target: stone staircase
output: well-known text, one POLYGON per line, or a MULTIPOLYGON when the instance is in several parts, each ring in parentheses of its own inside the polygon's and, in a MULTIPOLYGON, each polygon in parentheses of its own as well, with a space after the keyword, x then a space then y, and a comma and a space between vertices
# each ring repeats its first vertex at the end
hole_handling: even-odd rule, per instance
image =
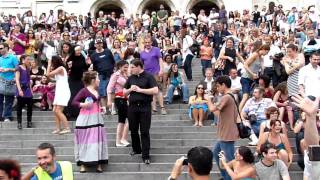
MULTIPOLYGON (((105 122, 105 126, 108 136, 109 160, 109 164, 104 167, 105 172, 100 174, 94 173, 94 169, 90 172, 83 174, 79 173, 79 167, 75 165, 73 152, 73 134, 63 135, 51 135, 54 125, 53 112, 48 112, 34 111, 33 116, 33 123, 35 128, 19 130, 16 127, 16 122, 0 122, 0 159, 5 158, 10 158, 18 160, 21 164, 23 173, 36 166, 35 148, 42 142, 49 142, 56 146, 57 160, 67 160, 73 162, 75 174, 75 180, 86 180, 90 179, 101 180, 163 180, 168 178, 175 160, 186 154, 191 147, 198 146, 206 146, 210 148, 214 145, 216 137, 216 128, 210 126, 211 121, 205 121, 205 127, 200 128, 192 127, 193 123, 188 116, 188 106, 184 104, 172 104, 166 106, 169 115, 153 115, 151 128, 150 132, 151 136, 151 165, 142 164, 141 156, 136 156, 132 157, 129 155, 130 147, 120 148, 115 148, 115 141, 117 120, 117 116, 106 116, 105 122)), ((188 82, 190 94, 193 94, 196 85, 202 77, 200 68, 199 61, 194 61, 194 81, 188 82)), ((295 155, 295 162, 290 168, 291 177, 295 180, 302 180, 302 172, 296 163, 297 155, 295 155)), ((212 171, 212 179, 218 179, 219 173, 217 166, 214 165, 212 171)), ((290 142, 295 153, 296 153, 295 147, 294 134, 290 131, 290 142)), ((243 145, 247 145, 248 140, 240 140, 235 144, 238 146, 243 145)), ((178 179, 190 179, 186 172, 178 179)), ((70 127, 74 128, 75 122, 70 122, 70 127)), ((26 127, 25 121, 22 127, 26 127)), ((253 152, 256 147, 252 147, 253 152)))

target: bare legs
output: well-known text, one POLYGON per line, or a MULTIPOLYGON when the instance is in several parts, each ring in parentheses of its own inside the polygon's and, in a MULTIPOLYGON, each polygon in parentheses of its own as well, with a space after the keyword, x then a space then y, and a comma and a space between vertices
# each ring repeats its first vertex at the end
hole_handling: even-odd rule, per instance
POLYGON ((117 129, 116 142, 117 144, 121 144, 121 142, 127 142, 128 136, 128 122, 124 123, 118 123, 117 129))
POLYGON ((192 115, 194 122, 195 120, 194 126, 197 126, 201 127, 203 126, 203 122, 205 118, 206 113, 204 112, 202 108, 198 109, 197 108, 193 108, 192 111, 192 115))
POLYGON ((63 106, 55 105, 54 104, 53 110, 55 117, 54 116, 56 127, 56 132, 57 130, 56 134, 57 133, 59 132, 61 127, 61 123, 63 124, 64 128, 64 130, 70 130, 66 116, 63 113, 64 106, 63 108, 63 106))

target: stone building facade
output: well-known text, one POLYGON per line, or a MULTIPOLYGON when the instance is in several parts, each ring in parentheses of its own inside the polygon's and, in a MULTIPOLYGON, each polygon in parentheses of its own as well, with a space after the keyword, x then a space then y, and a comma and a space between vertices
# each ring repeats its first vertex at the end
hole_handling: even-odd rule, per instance
POLYGON ((110 11, 114 10, 119 12, 123 12, 125 16, 129 16, 132 14, 141 14, 146 9, 158 9, 160 4, 164 4, 167 10, 179 10, 182 15, 189 9, 209 8, 213 7, 220 8, 223 4, 227 11, 236 10, 242 11, 243 9, 247 9, 251 10, 256 3, 261 7, 268 4, 268 2, 273 1, 277 4, 281 3, 286 8, 292 7, 293 5, 299 8, 309 5, 314 4, 319 8, 320 2, 319 0, 246 0, 0 0, 0 10, 6 14, 14 14, 18 13, 22 14, 28 10, 32 10, 36 15, 40 15, 42 13, 48 13, 51 8, 56 12, 62 9, 69 13, 74 13, 75 15, 82 14, 86 14, 87 12, 91 12, 91 14, 96 14, 99 10, 110 11))

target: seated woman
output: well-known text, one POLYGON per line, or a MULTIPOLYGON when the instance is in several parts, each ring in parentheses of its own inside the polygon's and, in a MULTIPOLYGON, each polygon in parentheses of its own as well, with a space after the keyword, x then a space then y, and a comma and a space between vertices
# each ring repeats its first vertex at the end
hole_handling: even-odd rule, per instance
POLYGON ((289 121, 291 130, 293 130, 294 126, 294 116, 292 107, 289 104, 289 97, 288 93, 287 82, 285 81, 281 83, 276 87, 274 97, 273 95, 273 100, 276 104, 279 109, 280 114, 279 115, 279 120, 280 120, 286 123, 289 121), (287 112, 287 118, 285 118, 286 116, 285 116, 287 112))
POLYGON ((169 84, 169 79, 167 78, 169 78, 168 74, 172 64, 172 56, 170 54, 166 54, 168 55, 165 55, 163 63, 163 75, 162 84, 163 90, 165 93, 166 89, 170 83, 169 84))
MULTIPOLYGON (((273 106, 272 106, 268 108, 267 108, 265 113, 266 115, 267 120, 261 123, 260 128, 259 136, 260 135, 261 135, 265 132, 270 132, 271 128, 270 123, 271 121, 278 120, 279 116, 279 109, 273 106)), ((286 126, 284 122, 281 122, 281 133, 287 135, 287 130, 286 126)))
POLYGON ((169 84, 167 92, 166 101, 167 104, 171 104, 173 100, 174 92, 176 91, 180 92, 178 91, 182 91, 183 103, 187 104, 188 102, 189 94, 189 90, 187 86, 184 81, 184 76, 182 72, 179 72, 177 64, 173 63, 170 68, 168 74, 168 84, 169 84))
POLYGON ((250 149, 245 146, 241 146, 236 150, 235 155, 235 159, 227 163, 223 152, 219 154, 221 164, 220 165, 221 168, 226 170, 230 177, 235 180, 235 179, 248 180, 254 180, 256 177, 255 169, 253 164, 254 162, 254 156, 250 149))
POLYGON ((259 82, 258 80, 259 87, 263 88, 264 90, 263 98, 264 96, 264 98, 268 98, 272 99, 272 98, 274 94, 274 90, 270 85, 271 80, 270 79, 269 77, 265 76, 263 76, 263 75, 259 77, 259 82))
POLYGON ((50 83, 47 77, 42 75, 41 82, 34 85, 32 90, 34 94, 38 94, 40 96, 41 102, 40 106, 41 110, 52 110, 52 105, 54 98, 55 85, 54 83, 50 83))
POLYGON ((268 142, 273 144, 276 146, 278 155, 278 158, 284 162, 287 166, 288 168, 291 164, 293 159, 293 155, 290 144, 288 138, 285 134, 281 133, 282 126, 281 125, 281 121, 279 120, 274 120, 270 122, 271 129, 270 132, 266 132, 259 136, 259 141, 257 147, 257 152, 260 153, 260 146, 265 143, 268 142))
POLYGON ((189 115, 195 122, 194 126, 197 126, 202 127, 203 125, 203 120, 206 119, 206 116, 208 108, 207 101, 204 97, 204 87, 202 84, 198 84, 195 90, 195 91, 194 95, 189 98, 189 104, 190 106, 189 111, 189 115))
POLYGON ((32 82, 32 86, 33 86, 40 82, 43 75, 44 75, 45 71, 43 68, 39 67, 36 61, 37 60, 32 59, 31 62, 31 66, 30 75, 32 82))

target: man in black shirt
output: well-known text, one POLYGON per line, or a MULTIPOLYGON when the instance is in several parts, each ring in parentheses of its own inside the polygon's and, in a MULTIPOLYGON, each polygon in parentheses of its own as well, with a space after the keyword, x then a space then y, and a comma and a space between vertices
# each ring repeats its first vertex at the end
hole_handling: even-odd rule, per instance
POLYGON ((131 62, 131 71, 132 75, 128 79, 124 87, 124 91, 125 95, 129 95, 129 106, 128 111, 129 129, 131 132, 132 146, 133 150, 129 155, 142 154, 142 159, 145 164, 150 164, 150 158, 149 154, 150 146, 150 136, 149 131, 151 124, 151 103, 154 95, 158 94, 159 89, 156 81, 152 75, 144 72, 143 63, 138 59, 136 59, 131 62), (140 146, 139 128, 140 127, 141 140, 142 142, 140 146))

